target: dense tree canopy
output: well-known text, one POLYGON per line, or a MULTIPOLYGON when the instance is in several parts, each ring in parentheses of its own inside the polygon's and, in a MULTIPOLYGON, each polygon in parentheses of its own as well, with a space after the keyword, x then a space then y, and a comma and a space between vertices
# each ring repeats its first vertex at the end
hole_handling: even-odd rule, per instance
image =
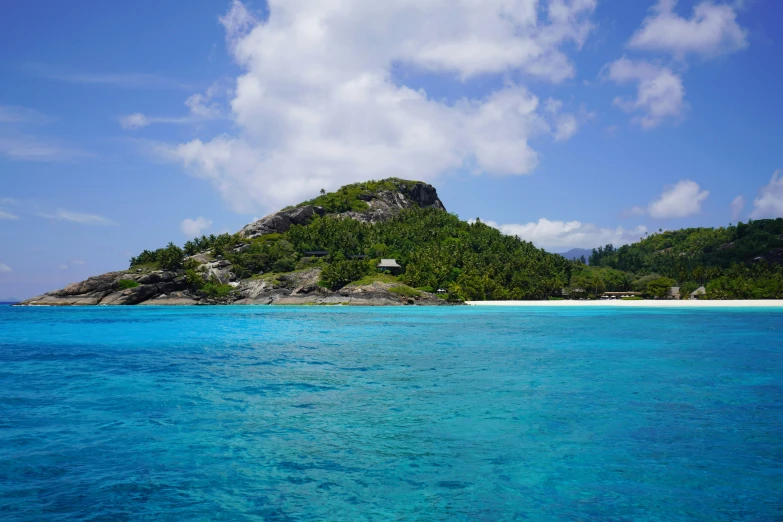
POLYGON ((393 179, 352 184, 304 203, 322 206, 328 215, 315 217, 306 225, 295 226, 283 234, 268 234, 253 239, 227 234, 204 236, 188 241, 182 249, 171 243, 163 249, 143 252, 131 260, 131 266, 151 265, 170 270, 188 268, 186 278, 194 289, 219 295, 229 290, 200 280, 192 261, 185 262, 185 257, 205 253, 212 259, 230 260, 233 272, 241 279, 268 273, 284 273, 311 266, 322 267, 322 285, 334 290, 372 274, 379 258, 395 258, 403 268, 398 280, 412 287, 431 290, 444 289, 450 297, 474 300, 543 299, 560 295, 563 290, 570 296, 594 298, 608 291, 636 291, 648 297, 664 298, 672 286, 679 285, 684 296, 704 284, 709 298, 783 298, 783 219, 753 221, 723 228, 695 228, 654 233, 634 244, 615 248, 612 244, 594 249, 587 265, 584 259, 570 261, 537 248, 533 244, 504 234, 478 220, 471 224, 439 209, 407 208, 384 222, 370 223, 335 215, 342 212, 366 210, 369 198, 380 191, 392 191, 416 182, 393 179), (309 251, 326 251, 327 257, 315 259, 305 255, 309 251))
POLYGON ((461 221, 454 215, 435 209, 412 209, 400 213, 391 220, 374 224, 365 223, 354 220, 325 217, 316 219, 308 225, 293 227, 286 235, 299 253, 309 250, 324 250, 330 253, 329 262, 337 258, 347 259, 356 255, 381 256, 395 258, 405 268, 401 280, 414 287, 442 288, 468 299, 542 299, 556 294, 569 283, 571 264, 562 257, 548 253, 514 237, 506 236, 497 230, 478 221, 472 224, 461 221))
MULTIPOLYGON (((708 296, 715 299, 776 298, 782 283, 780 263, 783 258, 783 218, 752 221, 723 228, 694 228, 654 233, 637 243, 616 248, 611 244, 593 250, 589 260, 591 267, 611 268, 624 271, 635 276, 636 280, 667 278, 669 282, 680 285, 682 293, 689 293, 701 285, 707 285, 708 296)), ((661 294, 659 289, 649 295, 661 294)), ((647 281, 642 285, 647 292, 647 281)))
MULTIPOLYGON (((466 299, 543 299, 560 293, 569 283, 572 263, 557 255, 550 254, 518 238, 504 235, 497 230, 478 221, 472 224, 459 220, 456 216, 440 210, 415 208, 403 211, 388 221, 373 224, 330 216, 317 217, 305 226, 295 226, 283 234, 272 234, 249 240, 230 235, 203 237, 186 243, 184 252, 190 255, 207 250, 230 261, 236 274, 242 278, 268 272, 288 272, 302 266, 304 252, 321 250, 329 253, 324 261, 323 284, 331 288, 337 288, 360 278, 372 270, 378 257, 396 258, 404 270, 399 280, 413 287, 448 290, 454 296, 466 299), (369 259, 355 261, 356 256, 369 259)), ((157 263, 172 266, 170 260, 176 253, 171 246, 154 252, 146 251, 132 260, 132 264, 157 263)))

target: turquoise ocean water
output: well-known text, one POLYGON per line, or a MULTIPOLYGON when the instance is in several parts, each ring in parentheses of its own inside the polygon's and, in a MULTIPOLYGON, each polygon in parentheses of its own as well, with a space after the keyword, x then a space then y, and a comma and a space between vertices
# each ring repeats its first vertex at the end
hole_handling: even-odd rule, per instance
POLYGON ((640 309, 249 307, 50 309, 0 307, 0 520, 672 520, 783 520, 783 312, 770 310, 652 310, 640 309))

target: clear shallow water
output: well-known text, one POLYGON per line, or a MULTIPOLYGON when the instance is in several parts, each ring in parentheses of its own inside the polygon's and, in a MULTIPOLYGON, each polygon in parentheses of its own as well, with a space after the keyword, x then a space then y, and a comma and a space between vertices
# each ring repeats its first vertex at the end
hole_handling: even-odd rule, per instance
POLYGON ((0 307, 0 520, 666 520, 780 520, 783 516, 783 312, 774 311, 475 308, 287 308, 265 307, 33 309, 0 307))

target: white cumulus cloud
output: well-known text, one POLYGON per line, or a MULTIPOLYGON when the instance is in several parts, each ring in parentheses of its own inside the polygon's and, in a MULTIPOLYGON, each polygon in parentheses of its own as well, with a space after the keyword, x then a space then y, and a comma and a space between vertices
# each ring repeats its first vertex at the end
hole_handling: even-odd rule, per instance
POLYGON ((744 196, 740 195, 733 199, 730 206, 731 207, 732 219, 734 221, 738 220, 744 207, 745 207, 746 201, 744 196))
POLYGON ((657 126, 667 119, 673 119, 679 117, 688 106, 684 101, 685 89, 681 77, 668 68, 658 66, 642 60, 637 61, 622 58, 608 65, 607 74, 610 79, 619 84, 624 84, 633 82, 637 84, 637 94, 635 99, 626 99, 619 97, 614 100, 614 104, 629 113, 642 112, 632 120, 646 130, 657 126))
POLYGON ((716 4, 710 1, 703 1, 694 7, 692 17, 688 20, 674 12, 677 0, 660 0, 653 10, 652 15, 645 19, 641 27, 629 41, 628 46, 635 49, 667 52, 681 59, 690 54, 711 57, 743 49, 747 46, 746 32, 737 22, 737 10, 734 4, 716 4))
POLYGON ((610 228, 602 228, 594 224, 577 221, 563 221, 541 218, 536 222, 531 222, 524 224, 498 224, 492 221, 483 221, 488 225, 498 229, 505 234, 517 236, 524 240, 532 242, 538 247, 553 252, 557 252, 572 248, 592 248, 612 243, 616 246, 627 244, 639 240, 648 229, 641 225, 632 229, 627 229, 622 227, 610 228))
POLYGON ((180 227, 181 230, 187 237, 192 238, 201 236, 203 232, 213 224, 213 221, 203 217, 199 217, 195 219, 186 218, 182 221, 180 227))
POLYGON ((642 112, 632 120, 646 129, 654 128, 666 120, 679 118, 687 108, 685 101, 685 90, 681 73, 687 69, 687 56, 692 55, 705 59, 747 48, 746 31, 737 22, 737 12, 742 0, 738 0, 732 4, 717 4, 709 0, 702 1, 694 7, 692 17, 687 19, 674 12, 678 0, 659 0, 627 45, 628 49, 668 53, 674 57, 681 72, 676 72, 671 68, 642 60, 619 59, 607 66, 609 78, 619 84, 634 82, 638 84, 637 97, 633 99, 615 98, 615 105, 628 112, 642 112))
POLYGON ((563 112, 550 113, 524 85, 510 80, 502 87, 480 99, 462 99, 451 103, 431 98, 425 90, 402 85, 393 73, 400 67, 450 76, 454 82, 481 74, 511 74, 509 78, 533 77, 553 83, 572 77, 575 69, 563 50, 564 46, 581 47, 593 26, 590 21, 596 0, 483 0, 402 0, 391 2, 368 2, 364 0, 269 0, 267 20, 260 21, 238 0, 222 20, 234 59, 244 72, 237 79, 230 105, 237 132, 157 149, 171 159, 182 162, 193 174, 210 181, 236 211, 251 212, 291 202, 306 195, 353 181, 402 175, 425 180, 461 168, 497 175, 523 175, 535 168, 540 158, 528 140, 544 133, 563 141, 577 131, 579 119, 563 112))
POLYGON ((677 184, 667 187, 658 199, 649 204, 648 211, 651 217, 658 218, 671 218, 684 217, 697 214, 701 211, 701 205, 709 195, 709 191, 701 189, 699 185, 695 182, 690 180, 681 180, 677 184))
POLYGON ((773 174, 769 183, 760 190, 758 197, 754 199, 753 205, 753 209, 751 213, 751 218, 772 218, 783 217, 783 170, 778 170, 773 174))
POLYGON ((10 273, 13 271, 12 270, 8 265, 1 263, 0 264, 0 273, 10 273))

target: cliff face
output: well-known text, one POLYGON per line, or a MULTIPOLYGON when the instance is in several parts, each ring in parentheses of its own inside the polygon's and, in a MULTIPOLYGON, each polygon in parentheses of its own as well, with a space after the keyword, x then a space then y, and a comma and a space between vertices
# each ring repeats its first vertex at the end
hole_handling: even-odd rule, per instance
POLYGON ((400 187, 397 191, 387 190, 381 191, 365 200, 369 207, 367 211, 348 211, 337 215, 344 217, 349 217, 361 221, 374 223, 389 219, 402 210, 418 207, 425 208, 435 208, 445 211, 445 207, 439 198, 436 189, 431 185, 423 183, 418 183, 411 187, 400 187))
MULTIPOLYGON (((399 284, 377 282, 364 286, 349 285, 337 291, 330 291, 318 285, 322 269, 314 268, 290 273, 243 279, 236 277, 231 262, 204 251, 186 259, 205 280, 213 280, 233 286, 232 296, 217 301, 206 298, 189 287, 184 270, 153 270, 147 267, 107 273, 25 301, 21 305, 77 306, 82 305, 183 305, 210 304, 336 304, 377 305, 448 304, 443 300, 425 292, 420 292, 414 297, 404 297, 391 290, 399 284), (129 280, 138 286, 126 288, 129 280)), ((269 234, 286 232, 294 225, 306 225, 316 216, 329 215, 373 223, 389 219, 401 211, 415 207, 445 209, 433 186, 425 183, 393 179, 347 186, 337 191, 341 204, 351 206, 351 210, 329 212, 316 203, 320 198, 327 204, 333 203, 331 194, 306 203, 271 214, 244 227, 238 234, 249 239, 269 234)))
POLYGON ((251 238, 273 233, 284 233, 295 225, 306 225, 314 216, 333 215, 345 218, 349 217, 360 221, 373 223, 389 219, 402 210, 418 207, 425 208, 436 208, 445 211, 445 207, 437 195, 437 190, 431 185, 421 182, 410 182, 402 180, 387 180, 382 189, 362 191, 354 196, 368 207, 362 210, 351 210, 340 212, 328 212, 321 206, 314 204, 306 204, 274 213, 245 226, 239 233, 242 237, 251 238))
POLYGON ((285 232, 295 225, 305 225, 316 215, 324 215, 324 209, 320 207, 309 205, 280 211, 249 224, 242 228, 239 232, 241 236, 249 239, 272 233, 281 233, 285 232))

